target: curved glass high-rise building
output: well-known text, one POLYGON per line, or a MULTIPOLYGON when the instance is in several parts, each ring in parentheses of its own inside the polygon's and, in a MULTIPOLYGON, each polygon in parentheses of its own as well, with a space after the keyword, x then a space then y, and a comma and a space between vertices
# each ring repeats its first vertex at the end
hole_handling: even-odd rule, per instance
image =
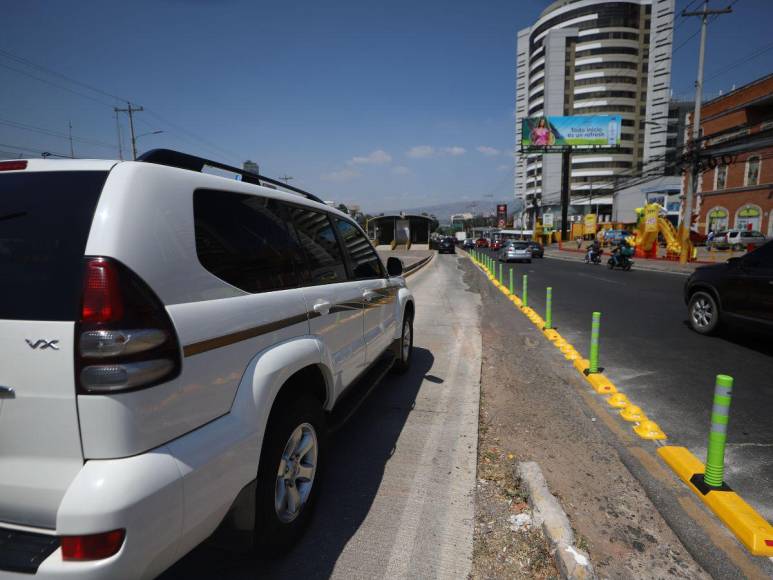
POLYGON ((671 79, 671 59, 673 35, 674 0, 558 0, 549 5, 531 27, 519 31, 517 43, 516 100, 516 160, 515 193, 524 200, 527 223, 532 223, 535 207, 554 213, 557 222, 560 217, 561 154, 520 154, 522 118, 555 115, 618 115, 622 117, 621 148, 613 152, 573 151, 571 159, 570 197, 570 217, 597 210, 602 218, 611 215, 613 191, 620 179, 636 175, 661 173, 665 162, 671 79))

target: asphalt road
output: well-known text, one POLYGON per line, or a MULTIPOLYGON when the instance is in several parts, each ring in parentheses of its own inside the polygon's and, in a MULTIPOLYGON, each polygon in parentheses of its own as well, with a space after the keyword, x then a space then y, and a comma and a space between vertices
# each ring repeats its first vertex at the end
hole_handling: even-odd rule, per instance
POLYGON ((773 340, 741 330, 729 330, 715 337, 702 337, 689 328, 682 292, 685 276, 641 271, 609 271, 605 265, 585 265, 579 255, 576 263, 552 259, 536 259, 530 264, 523 263, 504 265, 504 283, 509 281, 508 269, 514 269, 515 291, 520 297, 522 276, 527 273, 529 305, 544 316, 546 286, 553 288, 553 324, 587 358, 592 311, 601 311, 600 365, 621 390, 667 433, 669 444, 687 446, 700 460, 705 460, 715 375, 721 373, 733 376, 735 380, 726 454, 725 481, 769 521, 773 521, 773 356, 773 340))
POLYGON ((213 538, 192 551, 162 576, 163 580, 199 578, 247 579, 262 578, 467 578, 472 565, 474 506, 481 354, 479 295, 468 292, 460 282, 455 262, 434 260, 407 280, 416 298, 414 357, 410 370, 405 375, 388 375, 344 426, 333 435, 315 515, 304 537, 290 553, 271 561, 255 561, 213 538))

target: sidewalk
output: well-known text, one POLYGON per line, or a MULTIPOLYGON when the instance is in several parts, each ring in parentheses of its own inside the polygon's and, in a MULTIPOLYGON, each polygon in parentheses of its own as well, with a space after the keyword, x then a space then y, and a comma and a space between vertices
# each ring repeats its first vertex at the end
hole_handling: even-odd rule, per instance
MULTIPOLYGON (((683 265, 678 262, 656 259, 646 259, 633 257, 634 269, 667 273, 689 276, 698 266, 706 265, 705 263, 693 262, 683 265)), ((572 244, 572 250, 565 247, 572 243, 567 242, 564 249, 559 249, 557 245, 549 246, 545 247, 544 254, 546 258, 578 262, 583 260, 585 253, 585 249, 576 250, 576 244, 572 244)), ((606 260, 609 255, 609 248, 604 248, 604 255, 601 262, 606 265, 606 260)), ((726 258, 716 261, 719 263, 726 260, 729 254, 720 254, 726 258)))

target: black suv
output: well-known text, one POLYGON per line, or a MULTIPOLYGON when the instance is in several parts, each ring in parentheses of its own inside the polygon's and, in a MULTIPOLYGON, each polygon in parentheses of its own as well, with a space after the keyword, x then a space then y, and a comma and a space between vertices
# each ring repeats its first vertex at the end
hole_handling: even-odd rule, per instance
POLYGON ((455 253, 455 242, 456 242, 455 238, 447 237, 440 241, 438 249, 439 253, 455 253))
POLYGON ((738 323, 773 333, 773 242, 769 242, 742 257, 732 258, 725 263, 697 268, 687 281, 684 288, 684 298, 688 307, 689 321, 693 329, 702 334, 709 334, 715 331, 720 321, 738 323))

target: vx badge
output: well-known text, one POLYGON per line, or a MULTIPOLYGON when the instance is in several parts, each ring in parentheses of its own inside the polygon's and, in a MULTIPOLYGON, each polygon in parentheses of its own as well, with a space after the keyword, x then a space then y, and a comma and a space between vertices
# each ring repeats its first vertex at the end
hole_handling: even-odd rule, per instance
POLYGON ((41 339, 34 342, 34 343, 28 339, 25 339, 26 343, 34 350, 38 349, 43 350, 48 349, 59 350, 58 340, 54 340, 48 341, 41 339))

